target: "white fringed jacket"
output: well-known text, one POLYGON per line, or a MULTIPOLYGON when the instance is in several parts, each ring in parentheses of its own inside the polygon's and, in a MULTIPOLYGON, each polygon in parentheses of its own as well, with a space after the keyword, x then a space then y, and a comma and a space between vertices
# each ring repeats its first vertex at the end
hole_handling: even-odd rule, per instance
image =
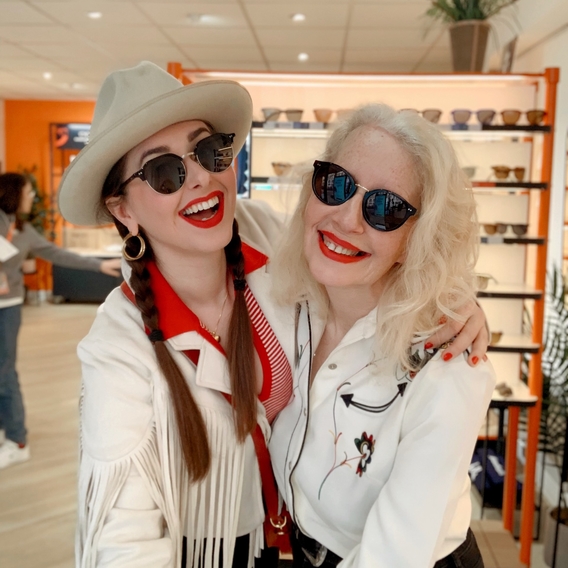
MULTIPOLYGON (((138 568, 181 567, 182 539, 187 536, 188 566, 192 565, 192 553, 198 554, 205 538, 208 543, 223 541, 222 553, 226 564, 230 566, 235 537, 250 534, 251 542, 248 567, 253 566, 253 555, 258 555, 263 542, 262 523, 264 518, 260 477, 253 443, 250 435, 245 444, 238 444, 234 431, 232 410, 222 393, 231 393, 226 358, 197 331, 187 331, 167 339, 168 348, 185 376, 204 418, 212 452, 211 471, 203 482, 190 484, 184 466, 167 385, 159 369, 153 348, 145 333, 139 311, 120 289, 115 289, 99 309, 91 331, 78 347, 83 370, 81 405, 81 459, 79 475, 79 513, 76 550, 77 566, 82 568, 103 567, 138 568), (199 359, 197 367, 181 352, 199 349, 199 359)), ((275 308, 269 298, 270 280, 266 265, 247 274, 247 283, 290 359, 289 347, 293 346, 293 318, 290 312, 275 308)), ((282 224, 261 205, 250 203, 245 211, 242 204, 238 213, 242 233, 267 250, 279 234, 282 224)), ((258 403, 258 420, 268 441, 269 429, 263 406, 258 403)), ((209 559, 203 568, 215 566, 209 559)))

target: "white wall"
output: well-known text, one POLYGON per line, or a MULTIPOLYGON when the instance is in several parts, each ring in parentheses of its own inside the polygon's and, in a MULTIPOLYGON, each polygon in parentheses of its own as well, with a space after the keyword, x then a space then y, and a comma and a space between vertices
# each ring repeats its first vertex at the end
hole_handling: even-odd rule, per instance
POLYGON ((564 213, 565 189, 568 184, 566 177, 567 142, 568 128, 568 2, 564 0, 548 0, 544 2, 536 2, 532 0, 521 0, 494 22, 499 45, 493 45, 494 53, 489 55, 492 68, 499 59, 499 48, 506 44, 516 33, 520 36, 512 71, 522 73, 541 72, 548 67, 560 67, 560 80, 557 93, 557 106, 550 209, 548 262, 549 272, 554 265, 561 267, 564 243, 564 213))

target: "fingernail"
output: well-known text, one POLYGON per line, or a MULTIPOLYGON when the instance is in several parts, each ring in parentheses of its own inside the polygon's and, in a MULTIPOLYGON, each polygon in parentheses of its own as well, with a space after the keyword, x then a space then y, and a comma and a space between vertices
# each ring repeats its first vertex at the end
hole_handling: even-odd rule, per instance
POLYGON ((480 359, 476 356, 474 356, 473 358, 472 356, 472 361, 473 365, 477 365, 477 364, 479 360, 480 359))
POLYGON ((442 316, 439 320, 438 323, 441 325, 446 323, 447 321, 447 320, 446 316, 442 316))
POLYGON ((426 349, 430 349, 434 346, 433 345, 431 342, 429 342, 424 345, 425 350, 426 349))
POLYGON ((485 354, 483 357, 484 362, 487 362, 488 360, 488 358, 485 354))
POLYGON ((449 361, 454 356, 450 353, 445 353, 443 356, 443 360, 445 361, 449 361))

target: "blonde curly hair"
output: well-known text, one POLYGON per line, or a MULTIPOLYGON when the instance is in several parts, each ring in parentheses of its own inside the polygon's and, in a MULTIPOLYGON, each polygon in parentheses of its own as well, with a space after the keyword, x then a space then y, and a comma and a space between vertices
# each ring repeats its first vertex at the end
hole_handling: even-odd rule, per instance
MULTIPOLYGON (((476 282, 474 270, 478 255, 479 232, 474 199, 451 144, 438 128, 415 113, 399 112, 384 104, 367 104, 356 109, 338 125, 328 140, 322 160, 333 162, 351 132, 360 127, 370 127, 383 130, 395 139, 408 154, 413 162, 420 192, 417 219, 409 234, 404 262, 392 269, 378 305, 376 337, 379 351, 393 366, 399 364, 407 368, 413 367, 407 350, 417 334, 432 333, 438 326, 442 315, 460 321, 464 319, 454 311, 475 297, 476 282)), ((303 249, 305 208, 312 193, 311 172, 305 176, 298 205, 281 245, 274 258, 273 292, 278 301, 289 305, 307 299, 324 319, 327 314, 328 298, 325 288, 317 282, 310 273, 303 249)))

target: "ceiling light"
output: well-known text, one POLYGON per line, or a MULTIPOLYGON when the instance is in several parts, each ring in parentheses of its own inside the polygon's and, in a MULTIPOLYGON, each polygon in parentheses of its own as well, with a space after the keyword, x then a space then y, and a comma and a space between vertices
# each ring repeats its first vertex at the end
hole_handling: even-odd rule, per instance
POLYGON ((309 59, 309 55, 306 53, 301 53, 298 55, 298 59, 300 62, 304 62, 308 60, 309 59))
POLYGON ((44 72, 43 74, 43 78, 46 80, 48 80, 52 79, 52 73, 50 72, 44 72))
POLYGON ((306 20, 306 16, 303 14, 299 13, 295 13, 290 16, 293 22, 302 22, 306 20))
POLYGON ((96 11, 89 11, 91 12, 87 12, 87 16, 92 19, 100 19, 102 16, 102 12, 96 11))

